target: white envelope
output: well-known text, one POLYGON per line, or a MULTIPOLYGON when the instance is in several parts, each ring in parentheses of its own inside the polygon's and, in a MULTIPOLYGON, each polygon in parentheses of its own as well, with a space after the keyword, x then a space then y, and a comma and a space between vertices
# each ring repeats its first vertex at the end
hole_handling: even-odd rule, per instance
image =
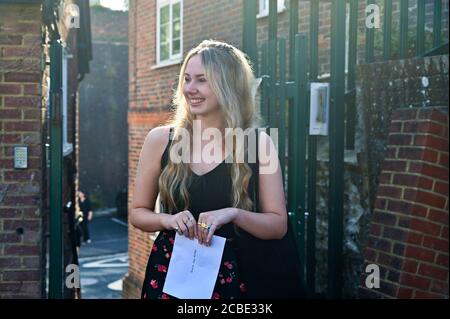
POLYGON ((177 234, 175 238, 172 255, 170 261, 164 286, 163 292, 180 299, 211 299, 218 274, 226 239, 219 236, 213 236, 210 246, 199 245, 197 238, 192 240, 182 235, 177 234))

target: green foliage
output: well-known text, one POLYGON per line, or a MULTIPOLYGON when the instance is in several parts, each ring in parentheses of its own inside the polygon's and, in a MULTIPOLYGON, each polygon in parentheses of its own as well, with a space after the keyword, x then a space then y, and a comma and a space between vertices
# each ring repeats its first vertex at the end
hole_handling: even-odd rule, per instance
POLYGON ((107 9, 99 4, 94 4, 90 6, 91 9, 98 10, 107 9))
MULTIPOLYGON (((391 40, 391 60, 400 59, 400 23, 392 23, 391 40)), ((416 56, 416 28, 409 28, 408 31, 407 48, 406 57, 409 58, 416 56)), ((382 28, 379 32, 375 32, 374 41, 374 45, 375 55, 383 55, 384 43, 384 38, 383 40, 384 33, 382 28)), ((425 53, 433 48, 433 33, 425 30, 425 42, 424 40, 425 53)))

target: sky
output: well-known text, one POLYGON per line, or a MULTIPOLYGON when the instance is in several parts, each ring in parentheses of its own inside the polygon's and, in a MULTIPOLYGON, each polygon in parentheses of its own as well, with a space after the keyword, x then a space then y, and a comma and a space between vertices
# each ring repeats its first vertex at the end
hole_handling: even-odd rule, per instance
POLYGON ((126 10, 125 3, 125 1, 123 0, 100 0, 100 4, 105 7, 107 7, 113 10, 119 10, 123 11, 126 10))

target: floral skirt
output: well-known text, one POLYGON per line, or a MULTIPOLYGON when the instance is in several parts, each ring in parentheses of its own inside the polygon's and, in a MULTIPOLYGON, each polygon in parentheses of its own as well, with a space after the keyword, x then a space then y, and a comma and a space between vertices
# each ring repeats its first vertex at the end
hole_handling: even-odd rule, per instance
MULTIPOLYGON (((175 297, 162 292, 164 285, 166 276, 173 248, 175 233, 174 231, 161 231, 154 242, 147 266, 141 296, 142 299, 171 299, 175 297)), ((244 298, 246 290, 245 284, 241 281, 235 252, 228 241, 225 246, 218 275, 213 292, 212 299, 237 299, 244 298)))

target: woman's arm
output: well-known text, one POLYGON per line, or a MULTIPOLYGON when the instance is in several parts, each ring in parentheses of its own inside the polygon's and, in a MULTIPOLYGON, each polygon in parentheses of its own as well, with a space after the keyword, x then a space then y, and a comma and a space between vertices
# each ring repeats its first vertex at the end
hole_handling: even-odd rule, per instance
POLYGON ((259 202, 260 212, 252 212, 240 209, 237 209, 236 217, 233 221, 237 226, 248 232, 256 237, 263 239, 279 239, 283 238, 287 231, 287 223, 288 221, 282 177, 278 156, 275 146, 271 138, 264 132, 260 133, 259 152, 259 160, 260 164, 259 171, 259 202))
POLYGON ((272 140, 266 133, 261 132, 259 142, 259 160, 260 164, 259 171, 259 202, 260 212, 252 212, 237 208, 227 208, 200 214, 199 221, 211 225, 211 230, 200 232, 200 243, 209 242, 216 229, 227 223, 232 222, 240 228, 261 239, 279 239, 283 238, 287 231, 288 220, 281 171, 277 153, 272 140))
POLYGON ((159 231, 165 229, 167 224, 167 219, 171 215, 163 214, 156 214, 154 210, 156 199, 159 191, 158 186, 158 181, 161 169, 161 158, 169 139, 169 127, 158 127, 151 130, 147 135, 140 153, 139 162, 137 168, 135 184, 131 205, 131 210, 129 218, 131 224, 135 227, 144 231, 151 232, 159 231))

